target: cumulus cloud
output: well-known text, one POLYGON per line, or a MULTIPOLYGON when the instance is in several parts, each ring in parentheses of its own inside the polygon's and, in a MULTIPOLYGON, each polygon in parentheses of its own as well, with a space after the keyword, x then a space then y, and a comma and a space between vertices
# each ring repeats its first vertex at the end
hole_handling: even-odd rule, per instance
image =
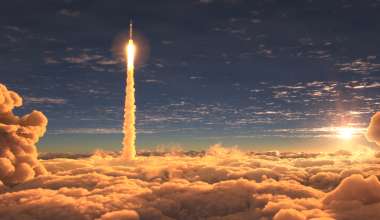
POLYGON ((122 210, 120 211, 116 211, 107 213, 103 215, 100 219, 101 220, 138 220, 139 218, 139 216, 136 211, 128 210, 122 210))
POLYGON ((232 219, 292 220, 313 219, 327 220, 338 219, 379 219, 375 211, 380 201, 380 184, 376 177, 371 175, 378 173, 380 160, 374 152, 343 154, 339 153, 317 154, 282 152, 246 153, 234 148, 226 148, 216 145, 203 154, 171 153, 151 154, 147 156, 140 156, 131 161, 120 160, 118 156, 104 153, 97 153, 90 157, 74 159, 59 158, 40 161, 50 174, 36 177, 12 187, 0 189, 0 216, 6 216, 6 220, 22 218, 27 220, 32 219, 93 219, 104 220, 113 219, 207 219, 211 220, 232 219))
POLYGON ((0 182, 5 185, 11 185, 24 182, 31 179, 36 176, 47 173, 45 169, 37 159, 37 150, 35 145, 45 132, 47 124, 47 119, 41 112, 35 111, 20 118, 12 113, 13 108, 22 106, 22 98, 16 93, 7 89, 4 85, 0 84, 0 182))
POLYGON ((330 210, 334 211, 335 217, 338 219, 380 219, 380 213, 377 211, 380 207, 380 182, 376 176, 371 176, 367 178, 363 178, 363 176, 359 175, 352 175, 342 181, 340 185, 334 190, 326 195, 323 202, 330 210))
POLYGON ((282 209, 275 215, 273 219, 276 220, 306 220, 305 214, 304 216, 301 212, 300 212, 294 209, 282 209))
POLYGON ((380 145, 380 112, 377 112, 376 114, 372 116, 369 126, 367 130, 366 136, 368 141, 373 142, 374 142, 378 145, 380 145))
MULTIPOLYGON (((17 94, 0 84, 0 219, 5 220, 21 219, 26 220, 72 219, 79 220, 149 220, 154 219, 171 220, 175 219, 192 220, 196 219, 219 220, 239 219, 280 220, 365 220, 380 219, 380 182, 376 176, 380 175, 380 155, 370 149, 362 149, 357 152, 338 151, 334 153, 261 152, 243 152, 236 148, 227 148, 217 145, 202 153, 170 152, 147 152, 130 161, 122 160, 118 154, 109 154, 100 151, 88 157, 57 158, 37 160, 36 142, 46 131, 47 119, 42 113, 36 111, 22 117, 15 116, 12 112, 14 108, 22 106, 22 98, 17 94)), ((375 140, 377 121, 376 114, 371 121, 368 137, 375 140)))

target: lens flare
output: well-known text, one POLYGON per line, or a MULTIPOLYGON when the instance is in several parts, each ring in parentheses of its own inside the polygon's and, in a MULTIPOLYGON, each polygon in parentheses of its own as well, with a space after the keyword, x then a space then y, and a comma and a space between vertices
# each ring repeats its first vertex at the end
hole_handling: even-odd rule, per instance
POLYGON ((343 128, 338 128, 338 137, 341 139, 345 140, 349 140, 353 138, 355 132, 353 128, 347 127, 341 127, 343 128))
POLYGON ((135 98, 134 63, 136 48, 134 43, 132 39, 132 25, 131 23, 130 38, 126 47, 127 74, 126 92, 124 114, 124 122, 123 131, 124 135, 123 144, 123 149, 122 156, 124 159, 131 160, 135 158, 136 154, 135 144, 136 140, 135 117, 136 106, 135 103, 135 98))

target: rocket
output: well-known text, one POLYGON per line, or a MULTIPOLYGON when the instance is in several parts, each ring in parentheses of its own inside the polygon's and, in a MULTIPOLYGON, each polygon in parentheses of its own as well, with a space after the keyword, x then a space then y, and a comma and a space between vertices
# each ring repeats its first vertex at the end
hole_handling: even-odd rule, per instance
POLYGON ((128 43, 126 47, 126 51, 127 61, 128 69, 133 68, 134 64, 135 50, 136 50, 133 39, 133 24, 131 19, 129 27, 129 38, 128 43))
POLYGON ((135 92, 134 67, 134 63, 136 48, 132 38, 133 38, 133 25, 131 20, 130 22, 129 39, 125 49, 126 49, 127 73, 126 92, 124 112, 124 122, 123 131, 124 135, 123 144, 123 155, 122 157, 128 160, 134 159, 136 155, 136 145, 135 147, 136 139, 135 116, 136 109, 135 98, 135 92))
POLYGON ((130 20, 129 31, 129 39, 132 40, 133 36, 133 24, 132 20, 130 20))

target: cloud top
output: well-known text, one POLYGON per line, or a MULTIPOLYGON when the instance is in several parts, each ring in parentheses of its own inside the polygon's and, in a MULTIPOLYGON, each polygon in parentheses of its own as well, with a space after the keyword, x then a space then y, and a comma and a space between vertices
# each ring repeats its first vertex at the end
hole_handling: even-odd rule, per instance
POLYGON ((370 123, 367 130, 366 136, 368 141, 373 142, 380 146, 380 112, 377 112, 377 113, 373 115, 370 121, 370 123))
MULTIPOLYGON (((333 153, 263 152, 243 152, 235 148, 224 148, 219 145, 214 146, 204 153, 188 154, 180 151, 158 154, 151 152, 130 161, 122 160, 119 155, 99 152, 88 158, 71 159, 61 158, 38 160, 36 144, 45 133, 48 120, 41 112, 36 111, 20 117, 13 114, 13 109, 22 106, 22 97, 0 84, 0 215, 2 220, 22 219, 27 220, 44 219, 109 220, 146 220, 154 219, 171 220, 176 219, 191 220, 196 219, 219 220, 237 219, 284 220, 358 220, 380 219, 380 183, 377 177, 379 173, 380 156, 372 150, 364 148, 356 152, 339 151, 333 153)), ((377 141, 379 118, 379 112, 371 120, 367 135, 370 140, 377 141)))
POLYGON ((126 161, 112 155, 98 153, 89 158, 73 159, 60 158, 41 161, 48 171, 50 175, 42 175, 12 187, 5 187, 0 195, 0 216, 9 216, 9 219, 18 219, 21 215, 25 219, 77 219, 81 220, 152 219, 204 219, 213 220, 232 219, 293 220, 314 219, 327 220, 340 219, 355 220, 380 219, 377 207, 380 207, 380 186, 377 176, 380 159, 371 149, 349 154, 336 153, 322 154, 293 153, 289 152, 247 153, 234 149, 227 149, 216 145, 204 154, 188 155, 179 152, 157 156, 140 156, 132 161, 126 161))
POLYGON ((35 145, 38 141, 40 137, 44 135, 48 121, 44 114, 38 111, 34 111, 31 113, 21 117, 14 115, 12 111, 14 108, 22 106, 22 99, 16 92, 8 90, 4 85, 0 84, 0 181, 6 185, 12 185, 24 182, 47 172, 37 159, 38 153, 35 145))

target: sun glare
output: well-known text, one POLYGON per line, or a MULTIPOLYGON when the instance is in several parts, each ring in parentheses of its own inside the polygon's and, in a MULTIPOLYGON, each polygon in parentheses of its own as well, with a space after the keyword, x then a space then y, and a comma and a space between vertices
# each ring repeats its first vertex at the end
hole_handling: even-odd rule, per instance
POLYGON ((354 133, 354 129, 349 127, 343 127, 338 129, 338 137, 341 139, 345 140, 349 140, 353 138, 354 133))

